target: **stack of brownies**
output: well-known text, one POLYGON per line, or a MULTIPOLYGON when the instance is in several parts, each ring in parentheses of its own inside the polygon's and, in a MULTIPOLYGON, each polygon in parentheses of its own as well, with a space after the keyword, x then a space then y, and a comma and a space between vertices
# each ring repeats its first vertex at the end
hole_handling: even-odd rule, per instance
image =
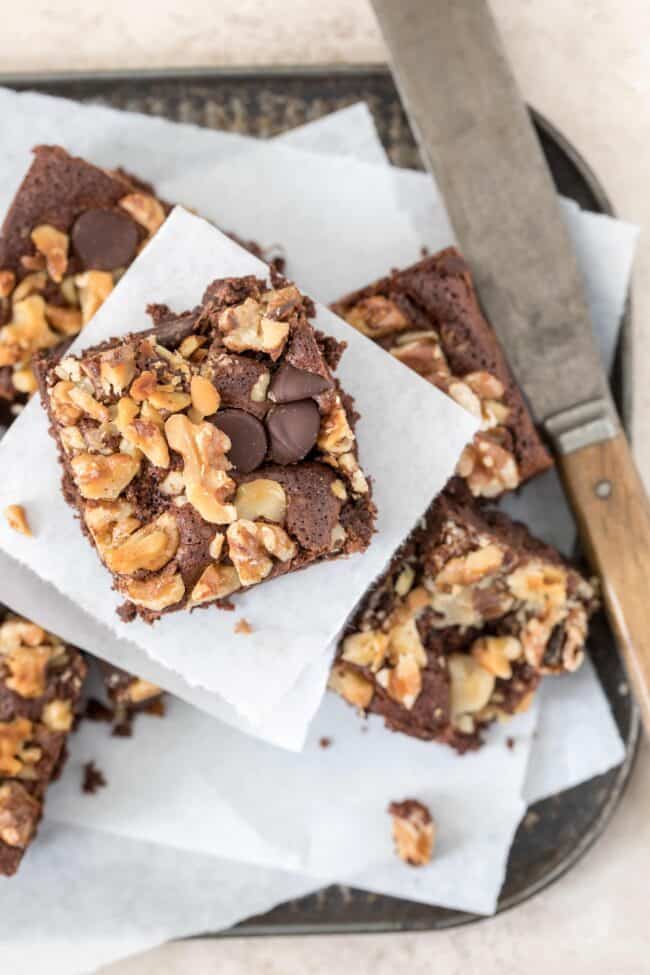
MULTIPOLYGON (((268 282, 254 277, 219 279, 210 284, 197 307, 183 313, 151 305, 152 328, 70 356, 66 346, 92 317, 170 211, 149 186, 120 170, 104 171, 55 147, 40 147, 4 223, 0 240, 0 396, 14 413, 39 387, 62 464, 64 495, 80 516, 81 526, 124 598, 121 618, 154 621, 164 613, 214 604, 224 608, 239 591, 285 573, 366 549, 375 530, 372 486, 360 467, 353 401, 334 376, 344 346, 312 328, 313 303, 271 267, 268 282)), ((480 746, 486 725, 528 708, 542 675, 574 670, 582 659, 595 588, 553 550, 486 504, 547 469, 551 463, 491 328, 481 314, 467 266, 456 250, 446 250, 341 299, 333 308, 346 321, 477 416, 482 428, 462 454, 456 475, 359 606, 339 644, 329 686, 360 710, 381 714, 393 730, 446 743, 461 751, 480 746)), ((31 623, 8 616, 0 628, 0 873, 13 873, 40 819, 45 787, 60 768, 86 670, 81 655, 31 623)), ((161 696, 159 687, 104 665, 105 685, 119 726, 161 696)))

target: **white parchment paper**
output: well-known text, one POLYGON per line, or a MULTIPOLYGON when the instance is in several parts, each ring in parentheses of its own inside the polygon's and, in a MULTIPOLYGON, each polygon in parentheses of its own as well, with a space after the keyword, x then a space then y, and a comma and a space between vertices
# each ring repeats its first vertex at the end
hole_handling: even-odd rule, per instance
MULTIPOLYGON (((353 392, 360 412, 359 439, 362 464, 374 479, 378 511, 377 533, 367 554, 310 567, 309 572, 290 574, 235 596, 236 612, 252 625, 251 635, 236 635, 233 615, 219 610, 169 614, 152 626, 138 619, 125 625, 115 613, 123 597, 110 589, 110 578, 74 522, 72 511, 57 494, 58 468, 42 405, 34 398, 8 432, 0 445, 0 461, 7 473, 0 485, 0 509, 19 499, 28 511, 34 537, 21 536, 4 523, 0 527, 0 548, 74 601, 118 636, 134 641, 155 660, 182 674, 187 682, 217 693, 252 722, 272 712, 306 666, 322 657, 359 599, 452 473, 463 446, 476 431, 476 421, 438 390, 430 386, 320 305, 315 323, 326 332, 349 343, 337 374, 344 388, 353 392)), ((266 266, 199 217, 177 207, 74 345, 75 351, 116 335, 148 327, 146 304, 153 299, 180 311, 194 306, 213 277, 252 273, 266 274, 266 266)), ((323 246, 329 220, 324 220, 319 235, 300 205, 291 216, 292 223, 300 223, 314 253, 323 246)), ((376 206, 363 214, 369 226, 374 217, 377 227, 387 220, 386 207, 376 206)), ((365 262, 374 267, 386 245, 367 246, 365 262)), ((355 197, 339 194, 340 218, 355 197)), ((395 235, 400 238, 400 214, 390 213, 395 235)), ((387 170, 356 164, 383 178, 387 170)), ((326 209, 330 218, 338 208, 336 203, 326 209)), ((348 180, 345 187, 353 193, 353 181, 348 180)), ((347 162, 333 159, 334 168, 347 162)))

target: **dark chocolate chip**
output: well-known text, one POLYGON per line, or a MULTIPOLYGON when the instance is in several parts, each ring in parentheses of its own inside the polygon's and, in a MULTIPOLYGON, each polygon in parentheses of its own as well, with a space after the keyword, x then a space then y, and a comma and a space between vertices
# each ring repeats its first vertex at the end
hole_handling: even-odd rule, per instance
POLYGON ((301 401, 273 407, 267 417, 267 428, 269 434, 272 460, 279 464, 286 465, 300 460, 305 457, 316 443, 320 426, 320 413, 314 400, 307 399, 301 401))
POLYGON ((108 271, 127 266, 135 256, 140 238, 137 226, 131 218, 124 214, 111 210, 95 208, 83 212, 74 223, 71 233, 73 248, 85 268, 108 271))
POLYGON ((264 460, 267 450, 267 437, 263 424, 254 416, 242 410, 234 409, 225 409, 217 413, 211 421, 231 439, 231 448, 228 454, 228 458, 237 470, 243 473, 248 473, 256 469, 264 460))
POLYGON ((290 364, 285 362, 279 368, 273 376, 269 389, 269 398, 276 403, 289 403, 319 395, 332 387, 332 382, 323 376, 297 368, 290 364))

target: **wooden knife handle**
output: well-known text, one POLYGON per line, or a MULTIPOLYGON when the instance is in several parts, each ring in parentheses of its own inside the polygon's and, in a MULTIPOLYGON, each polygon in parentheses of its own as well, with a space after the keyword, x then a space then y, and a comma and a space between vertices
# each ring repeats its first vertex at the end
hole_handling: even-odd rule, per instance
POLYGON ((605 606, 623 656, 645 729, 650 735, 650 505, 624 434, 620 433, 615 438, 560 456, 558 462, 566 489, 578 521, 582 542, 593 567, 600 576, 605 606))

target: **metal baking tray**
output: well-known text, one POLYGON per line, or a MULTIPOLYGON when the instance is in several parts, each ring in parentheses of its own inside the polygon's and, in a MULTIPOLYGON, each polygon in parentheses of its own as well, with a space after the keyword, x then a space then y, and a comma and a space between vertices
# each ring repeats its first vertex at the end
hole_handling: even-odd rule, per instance
MULTIPOLYGON (((418 151, 389 72, 382 66, 337 67, 206 70, 0 77, 0 83, 19 90, 32 89, 65 97, 261 137, 268 137, 363 99, 370 107, 392 164, 422 169, 418 151)), ((567 873, 603 831, 618 803, 631 771, 639 735, 639 720, 611 634, 603 617, 595 619, 589 649, 626 747, 626 757, 621 767, 532 806, 516 833, 499 902, 499 912, 515 906, 567 873)), ((336 885, 246 921, 227 932, 224 936, 444 929, 477 919, 471 914, 380 896, 336 885)), ((558 190, 588 210, 612 214, 611 203, 592 171, 568 141, 537 113, 531 113, 558 190)), ((618 404, 627 420, 630 388, 629 306, 612 383, 618 404)))

